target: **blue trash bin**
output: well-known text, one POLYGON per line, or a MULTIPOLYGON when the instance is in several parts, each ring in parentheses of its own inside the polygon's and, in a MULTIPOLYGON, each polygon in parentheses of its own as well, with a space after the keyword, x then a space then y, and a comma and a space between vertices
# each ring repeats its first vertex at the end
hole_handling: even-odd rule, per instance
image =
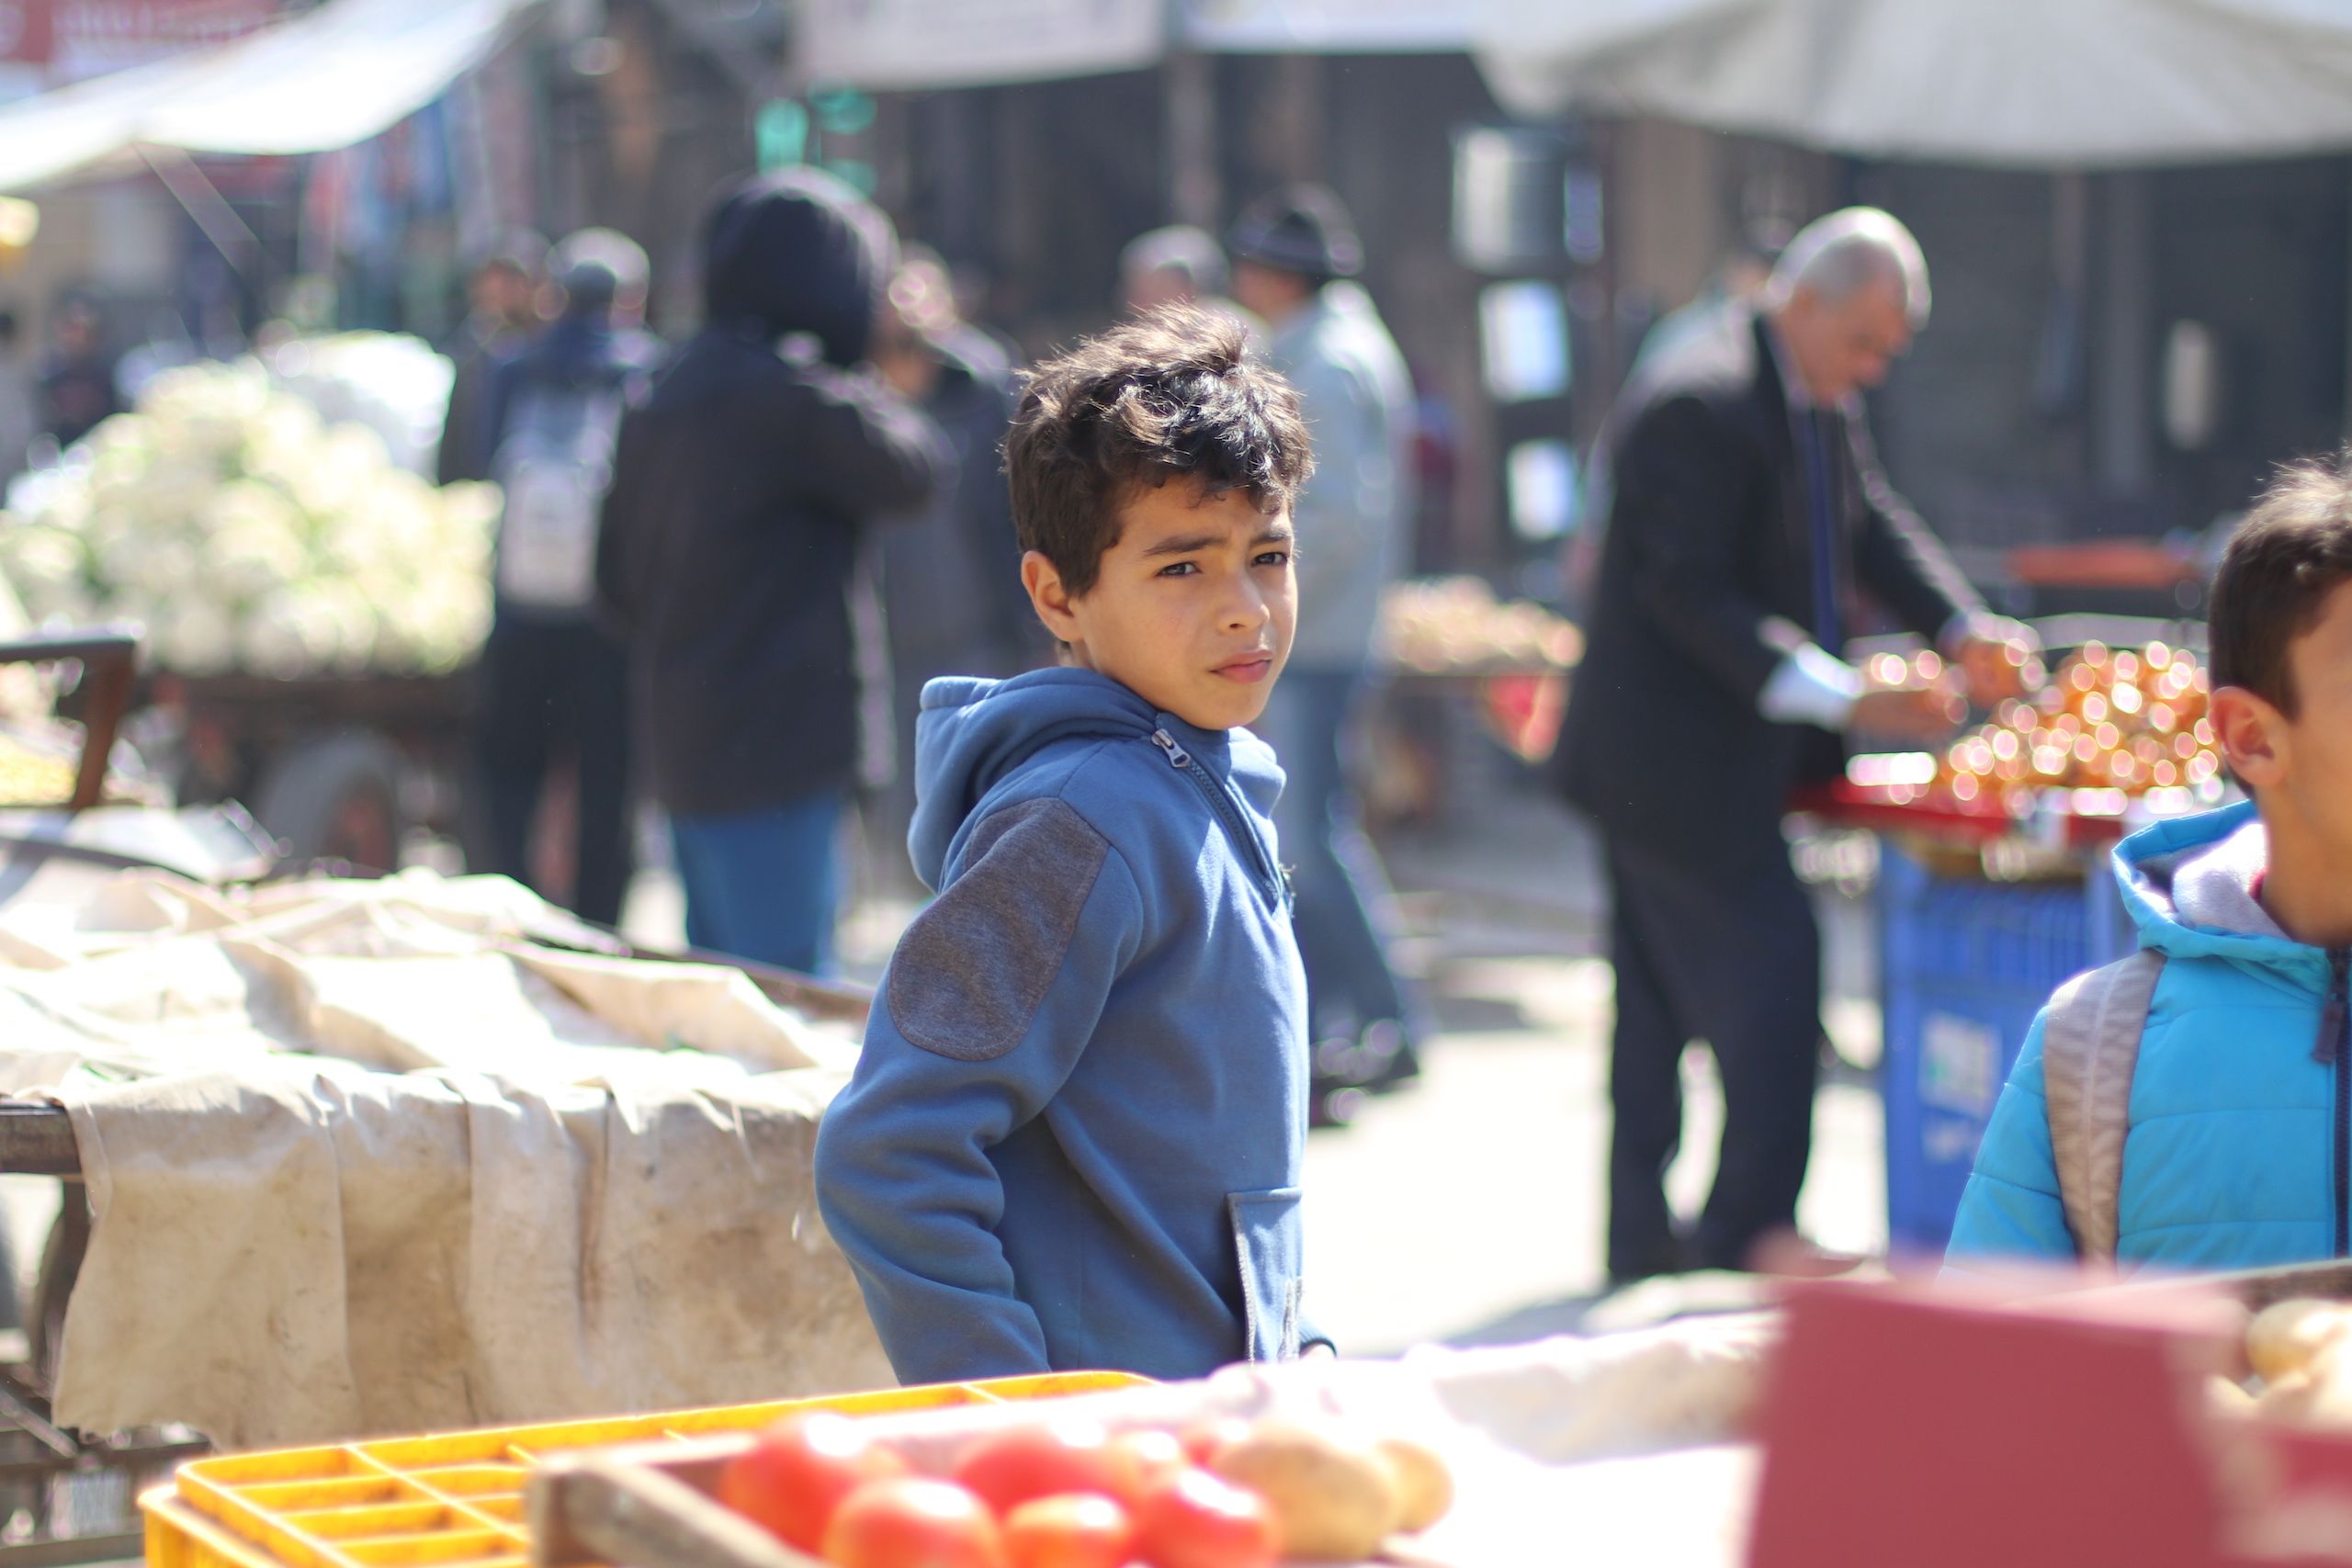
POLYGON ((1939 874, 1891 843, 1883 843, 1879 876, 1884 1049, 1882 1078, 1890 1244, 1898 1251, 1941 1253, 1983 1133, 2003 1086, 2038 1011, 2061 982, 2113 955, 2093 949, 2092 909, 2100 882, 2005 884, 1939 874))

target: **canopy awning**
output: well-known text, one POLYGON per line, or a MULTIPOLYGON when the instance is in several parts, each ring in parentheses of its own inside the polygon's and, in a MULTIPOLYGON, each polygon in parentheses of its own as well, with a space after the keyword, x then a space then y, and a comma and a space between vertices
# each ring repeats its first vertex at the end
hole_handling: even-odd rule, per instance
POLYGON ((1866 156, 2051 168, 2085 168, 2287 155, 2352 148, 2352 6, 2342 0, 1485 0, 1476 53, 1499 100, 1519 113, 1589 112, 1650 115, 1866 156))
POLYGON ((30 187, 144 144, 212 153, 279 154, 327 151, 364 141, 424 107, 495 47, 509 21, 540 0, 328 0, 317 9, 239 40, 0 106, 0 191, 30 187))

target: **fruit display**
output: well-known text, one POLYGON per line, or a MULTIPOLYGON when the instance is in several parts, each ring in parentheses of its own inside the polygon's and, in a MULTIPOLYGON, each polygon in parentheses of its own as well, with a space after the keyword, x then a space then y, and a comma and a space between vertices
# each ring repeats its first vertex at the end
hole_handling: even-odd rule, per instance
POLYGON ((1370 1436, 1338 1423, 1225 1419, 1181 1431, 1148 1427, 1114 1433, 1090 1417, 1046 1416, 970 1438, 937 1474, 922 1474, 896 1452, 870 1441, 854 1419, 819 1413, 775 1425, 726 1466, 717 1485, 719 1500, 796 1548, 839 1568, 1264 1568, 1282 1562, 1356 1562, 1378 1554, 1394 1535, 1419 1533, 1444 1517, 1453 1504, 1453 1480, 1442 1461, 1424 1447, 1400 1438, 1370 1436))
POLYGON ((2219 791, 2223 764, 2209 716, 2210 679, 2191 653, 2154 641, 2140 649, 2109 649, 2094 641, 2062 662, 2054 678, 2032 698, 2003 702, 1987 723, 1945 748, 1922 796, 1980 809, 2000 807, 2020 816, 2037 792, 2047 789, 2098 789, 2137 797, 2156 790, 2185 789, 2201 796, 2219 791))
POLYGON ((0 514, 0 568, 36 622, 78 624, 127 619, 146 626, 152 657, 164 668, 192 676, 233 671, 280 677, 363 672, 442 674, 469 660, 487 634, 491 610, 490 558, 500 498, 494 486, 459 485, 440 489, 395 461, 382 435, 364 423, 327 423, 312 401, 261 360, 167 369, 142 388, 135 410, 104 422, 56 468, 29 476, 12 491, 13 512, 0 514))
POLYGON ((1396 583, 1383 596, 1378 636, 1391 665, 1424 674, 1489 672, 1498 670, 1542 671, 1568 669, 1581 658, 1582 637, 1575 626, 1542 606, 1527 601, 1500 602, 1484 581, 1456 577, 1396 583))

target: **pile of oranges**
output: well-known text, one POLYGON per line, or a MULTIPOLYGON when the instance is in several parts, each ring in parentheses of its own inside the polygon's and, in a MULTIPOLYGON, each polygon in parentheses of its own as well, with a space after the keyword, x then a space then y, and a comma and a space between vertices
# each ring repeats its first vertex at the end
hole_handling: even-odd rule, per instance
POLYGON ((2093 641, 2062 663, 2053 681, 2030 698, 2002 703, 1987 724, 1950 745, 1940 759, 1932 793, 1964 806, 1996 803, 2020 813, 2036 791, 2054 788, 2114 790, 2133 797, 2156 789, 2186 788, 2201 791, 2217 784, 2223 766, 2208 713, 2211 681, 2190 652, 2154 641, 2140 649, 2114 649, 2093 641))

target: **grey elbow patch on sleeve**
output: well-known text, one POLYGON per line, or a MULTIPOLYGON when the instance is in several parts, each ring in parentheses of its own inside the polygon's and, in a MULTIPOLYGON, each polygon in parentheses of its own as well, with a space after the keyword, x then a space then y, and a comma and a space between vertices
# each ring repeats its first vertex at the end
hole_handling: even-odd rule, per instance
POLYGON ((944 1057, 978 1062, 1000 1058, 1019 1044, 1068 955, 1080 916, 1109 854, 1109 842, 1072 807, 1057 799, 1040 799, 1009 807, 979 824, 967 854, 967 869, 908 927, 891 963, 884 994, 892 1022, 906 1041, 944 1057))

